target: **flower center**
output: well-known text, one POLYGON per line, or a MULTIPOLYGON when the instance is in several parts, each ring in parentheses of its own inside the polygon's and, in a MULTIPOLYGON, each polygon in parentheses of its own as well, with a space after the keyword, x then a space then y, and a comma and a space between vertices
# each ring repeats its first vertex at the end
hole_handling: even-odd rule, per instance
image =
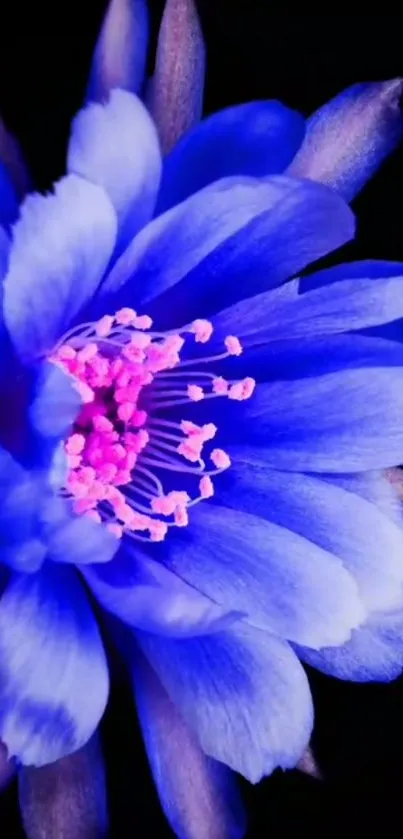
POLYGON ((119 538, 124 534, 145 541, 162 541, 170 528, 187 526, 190 507, 214 494, 213 477, 230 466, 230 458, 223 449, 211 447, 218 428, 212 422, 201 426, 187 419, 176 421, 166 418, 171 409, 198 401, 222 397, 240 401, 251 397, 256 383, 250 377, 239 381, 229 381, 208 371, 209 364, 242 352, 241 344, 235 336, 227 336, 222 354, 194 359, 180 359, 186 339, 207 344, 214 330, 210 321, 198 320, 178 332, 153 333, 151 319, 146 315, 139 316, 131 309, 125 308, 94 323, 86 323, 68 332, 55 349, 50 359, 72 377, 84 402, 71 434, 65 444, 68 472, 62 495, 71 500, 75 512, 102 522, 119 538))

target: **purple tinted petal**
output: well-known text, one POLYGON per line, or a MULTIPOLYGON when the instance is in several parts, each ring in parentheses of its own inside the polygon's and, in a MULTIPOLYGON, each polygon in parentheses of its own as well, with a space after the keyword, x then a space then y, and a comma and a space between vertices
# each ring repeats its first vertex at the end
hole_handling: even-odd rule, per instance
POLYGON ((202 116, 205 64, 205 46, 196 5, 194 0, 167 0, 164 11, 159 35, 155 70, 153 78, 151 101, 151 111, 158 129, 162 148, 165 153, 169 152, 178 140, 202 116))
POLYGON ((19 802, 24 828, 29 839, 44 839, 48 837, 70 837, 76 839, 106 839, 108 826, 107 797, 104 764, 98 739, 95 735, 84 747, 73 754, 48 765, 38 768, 22 768, 19 774, 19 802))
POLYGON ((313 260, 343 243, 353 235, 354 221, 350 209, 336 194, 321 186, 278 176, 260 180, 249 178, 228 178, 211 185, 151 222, 121 257, 100 290, 106 299, 102 304, 110 310, 119 305, 142 305, 155 320, 158 328, 170 328, 213 313, 244 297, 248 297, 282 283, 313 260))
POLYGON ((209 637, 175 641, 142 633, 137 636, 141 647, 153 666, 166 690, 186 722, 195 733, 204 752, 242 774, 254 783, 278 767, 287 768, 295 766, 308 745, 312 724, 313 710, 307 678, 286 642, 262 632, 249 630, 238 630, 209 637))
POLYGON ((88 90, 88 99, 95 101, 104 101, 113 88, 123 88, 138 94, 141 90, 144 79, 147 55, 148 35, 148 13, 146 0, 110 0, 94 54, 88 90))
POLYGON ((73 123, 68 153, 68 170, 103 188, 114 206, 118 220, 117 254, 121 252, 152 216, 160 180, 161 162, 157 133, 146 109, 139 99, 126 91, 113 90, 105 104, 91 104, 78 113, 73 123))
POLYGON ((245 833, 245 817, 236 786, 235 779, 226 767, 206 756, 201 749, 193 732, 189 729, 159 681, 154 671, 144 658, 138 655, 132 665, 136 702, 148 756, 161 803, 168 821, 178 839, 210 839, 215 836, 224 836, 228 839, 242 839, 245 833))
POLYGON ((399 100, 403 86, 403 81, 396 79, 391 81, 353 85, 317 111, 308 121, 305 139, 299 152, 288 170, 289 174, 322 182, 337 189, 346 199, 351 200, 373 175, 388 154, 393 151, 402 136, 403 122, 399 107, 399 100))
POLYGON ((98 286, 113 250, 116 233, 116 218, 111 205, 103 190, 71 174, 56 185, 55 194, 44 196, 38 194, 29 196, 22 206, 20 219, 14 229, 8 272, 4 281, 4 316, 13 343, 20 357, 27 361, 33 361, 49 353, 98 286))
POLYGON ((29 410, 29 417, 35 430, 43 437, 58 438, 62 439, 68 435, 78 414, 82 404, 81 396, 75 386, 74 380, 52 362, 45 362, 41 367, 40 371, 35 383, 35 390, 29 410))
MULTIPOLYGON (((400 605, 403 580, 403 530, 377 504, 365 499, 361 493, 354 492, 354 482, 350 491, 331 479, 325 480, 319 476, 276 471, 269 468, 256 450, 255 460, 248 459, 241 449, 230 450, 233 463, 232 468, 217 482, 216 495, 217 501, 235 510, 255 514, 290 530, 339 558, 355 579, 362 599, 368 611, 390 610, 400 605)), ((372 486, 374 479, 363 474, 361 484, 372 486)), ((379 493, 381 504, 387 493, 379 493)))
POLYGON ((160 564, 154 561, 138 548, 134 549, 127 548, 121 550, 117 557, 111 562, 103 566, 95 565, 89 568, 81 569, 86 581, 96 597, 104 608, 131 626, 160 634, 176 637, 185 637, 219 631, 238 618, 235 612, 223 608, 160 564))
POLYGON ((74 514, 70 503, 61 498, 51 497, 44 502, 41 517, 41 535, 46 544, 48 553, 48 559, 56 562, 73 564, 79 566, 96 562, 100 563, 109 562, 118 549, 119 543, 115 536, 107 530, 103 524, 95 522, 87 516, 74 514))
POLYGON ((316 651, 310 649, 297 647, 296 651, 303 661, 328 675, 347 680, 358 682, 366 682, 375 681, 388 682, 401 675, 403 668, 403 612, 400 610, 389 614, 378 614, 373 616, 366 625, 353 632, 350 641, 343 645, 333 648, 326 648, 316 651))
POLYGON ((275 100, 253 102, 228 108, 215 114, 204 120, 192 131, 187 133, 166 158, 157 208, 159 213, 163 212, 209 184, 224 177, 236 175, 246 175, 258 177, 282 173, 295 155, 303 139, 305 131, 305 122, 302 116, 275 100))
POLYGON ((22 764, 40 766, 58 759, 80 748, 94 732, 104 711, 108 694, 108 673, 105 655, 94 617, 84 590, 73 571, 50 564, 36 575, 14 574, 0 601, 0 645, 1 655, 0 704, 0 736, 7 747, 10 756, 15 756, 22 764))
POLYGON ((366 612, 360 599, 356 583, 339 558, 284 526, 277 525, 250 512, 246 513, 217 504, 204 503, 192 509, 190 526, 170 536, 159 549, 156 545, 153 552, 169 569, 226 608, 244 614, 248 623, 289 639, 307 644, 302 638, 310 638, 309 645, 313 647, 342 643, 348 638, 353 627, 359 626, 365 620, 366 612))

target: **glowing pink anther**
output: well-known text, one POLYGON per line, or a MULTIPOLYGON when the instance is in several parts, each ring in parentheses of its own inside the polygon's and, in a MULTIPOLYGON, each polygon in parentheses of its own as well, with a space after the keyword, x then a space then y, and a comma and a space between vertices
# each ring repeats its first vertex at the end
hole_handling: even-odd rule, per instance
POLYGON ((206 475, 200 480, 199 485, 200 497, 203 499, 211 498, 214 494, 214 488, 212 480, 209 476, 206 475))
POLYGON ((187 394, 190 400, 195 402, 200 401, 204 398, 204 394, 203 390, 200 386, 191 384, 187 388, 187 394))
POLYGON ((153 521, 150 525, 150 535, 151 541, 158 542, 163 541, 168 531, 168 527, 165 523, 158 521, 153 521))
POLYGON ((93 426, 96 431, 103 432, 113 432, 114 426, 112 422, 105 416, 101 414, 98 414, 93 417, 92 423, 93 421, 93 426))
POLYGON ((81 455, 67 455, 67 464, 70 469, 75 469, 79 467, 82 461, 82 459, 81 455))
POLYGON ((107 530, 114 535, 117 539, 121 539, 123 535, 123 528, 122 526, 117 524, 118 523, 108 523, 106 526, 107 530))
POLYGON ((105 338, 109 336, 113 326, 114 318, 108 315, 104 315, 95 325, 95 331, 97 336, 101 338, 105 338))
POLYGON ((192 324, 190 330, 195 336, 195 341, 199 343, 207 343, 210 339, 212 335, 213 331, 213 326, 211 322, 207 320, 203 319, 196 319, 192 324))
POLYGON ((80 454, 83 450, 85 446, 85 439, 84 435, 77 433, 73 433, 68 439, 65 445, 65 449, 67 453, 72 455, 76 455, 80 454))
POLYGON ((215 466, 220 469, 226 469, 230 467, 231 463, 230 457, 228 455, 224 450, 220 449, 214 449, 211 453, 210 457, 215 466))
POLYGON ((136 320, 137 316, 136 312, 132 309, 127 307, 125 307, 115 312, 115 321, 120 325, 125 326, 134 325, 136 320))
POLYGON ((117 412, 118 417, 124 422, 128 422, 131 418, 135 411, 135 403, 129 402, 124 402, 119 405, 117 412))
POLYGON ((146 411, 142 410, 136 410, 133 414, 131 421, 132 426, 136 428, 140 428, 145 425, 147 419, 147 415, 146 411))
POLYGON ((227 336, 224 342, 227 350, 230 355, 237 356, 241 355, 243 351, 242 346, 239 340, 236 336, 227 336))
POLYGON ((76 350, 72 347, 68 345, 62 345, 57 351, 56 356, 59 360, 66 361, 75 359, 77 354, 76 350))
POLYGON ((174 515, 174 519, 176 526, 181 527, 185 527, 188 525, 189 521, 188 513, 185 507, 179 507, 176 508, 174 515))
POLYGON ((76 380, 74 385, 76 389, 79 393, 84 404, 92 403, 94 399, 94 393, 93 389, 89 387, 86 383, 78 380, 76 380))
POLYGON ((137 316, 134 323, 135 328, 142 330, 147 330, 151 328, 153 324, 152 318, 147 315, 140 315, 142 316, 137 316))
POLYGON ((245 399, 249 399, 252 395, 253 394, 256 387, 256 380, 250 377, 246 377, 243 381, 243 398, 245 399))
POLYGON ((244 389, 243 382, 239 381, 231 385, 229 389, 228 394, 229 399, 233 400, 242 401, 244 398, 244 389))
POLYGON ((215 436, 217 432, 217 428, 213 423, 204 424, 201 430, 203 441, 208 441, 212 440, 215 436))
POLYGON ((227 396, 229 386, 227 381, 222 377, 215 377, 213 380, 213 386, 212 384, 214 394, 218 396, 227 396))
POLYGON ((84 363, 88 362, 92 359, 97 355, 98 351, 97 345, 94 343, 87 343, 77 354, 77 361, 84 363))

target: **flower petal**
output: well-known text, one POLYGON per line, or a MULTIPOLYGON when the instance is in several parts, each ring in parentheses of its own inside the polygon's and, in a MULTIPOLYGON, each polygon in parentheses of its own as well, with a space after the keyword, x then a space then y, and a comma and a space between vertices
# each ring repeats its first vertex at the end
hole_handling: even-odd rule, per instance
POLYGON ((334 193, 324 187, 278 176, 264 180, 228 178, 211 185, 153 221, 136 239, 120 259, 103 285, 104 306, 131 305, 146 304, 145 309, 156 321, 158 328, 169 328, 186 323, 193 318, 209 315, 244 297, 248 297, 280 284, 313 260, 342 244, 353 235, 353 217, 347 205, 334 193))
POLYGON ((35 571, 41 566, 45 557, 46 549, 40 537, 38 523, 39 505, 43 490, 40 480, 36 474, 27 471, 5 450, 0 447, 0 536, 1 550, 0 561, 4 564, 27 573, 35 571))
POLYGON ((105 708, 108 692, 108 674, 105 656, 98 630, 84 591, 73 572, 49 564, 46 569, 35 575, 14 575, 0 600, 0 639, 1 661, 0 702, 0 735, 8 749, 10 756, 15 756, 22 764, 40 766, 58 759, 76 750, 86 743, 96 728, 105 708))
POLYGON ((138 655, 132 667, 136 701, 149 761, 164 812, 176 836, 180 839, 208 839, 215 836, 224 836, 228 839, 242 839, 245 833, 245 817, 236 786, 235 779, 226 767, 206 756, 201 749, 193 733, 189 730, 177 709, 165 691, 153 670, 143 657, 138 655))
POLYGON ((204 752, 211 757, 227 765, 254 783, 270 773, 278 766, 289 768, 295 766, 308 745, 313 715, 309 686, 305 674, 286 643, 275 637, 258 631, 242 630, 205 637, 177 641, 138 633, 138 640, 165 688, 187 724, 195 733, 204 752))
POLYGON ((51 837, 71 836, 75 839, 103 839, 107 834, 108 821, 105 773, 98 737, 94 737, 82 749, 52 764, 36 768, 32 767, 22 768, 19 774, 19 802, 23 823, 28 839, 44 839, 51 837))
POLYGON ((276 100, 253 102, 228 108, 210 116, 182 138, 165 160, 157 211, 163 212, 209 184, 224 177, 236 175, 246 175, 258 177, 282 173, 293 158, 302 142, 305 131, 305 121, 301 116, 276 100))
MULTIPOLYGON (((349 278, 349 266, 340 266, 319 273, 318 288, 313 274, 308 279, 310 288, 301 293, 301 284, 296 281, 280 289, 272 290, 240 302, 216 315, 213 320, 216 341, 231 333, 232 326, 237 323, 237 333, 244 347, 254 346, 277 340, 290 341, 312 336, 318 336, 365 329, 391 322, 403 316, 403 264, 392 263, 394 272, 393 276, 383 275, 366 277, 364 264, 361 270, 355 265, 355 277, 349 278), (323 274, 329 275, 330 283, 325 282, 323 274)), ((382 272, 382 262, 378 270, 382 272)))
POLYGON ((129 625, 147 631, 175 637, 185 637, 219 631, 237 619, 238 615, 219 606, 214 600, 207 597, 160 564, 147 556, 140 548, 131 549, 125 545, 113 561, 104 566, 96 565, 81 569, 87 583, 103 607, 129 625))
POLYGON ((110 0, 105 16, 94 54, 88 90, 88 99, 95 101, 104 101, 108 96, 113 88, 123 88, 136 93, 140 92, 143 84, 147 56, 148 34, 148 13, 146 0, 110 0))
POLYGON ((36 195, 29 196, 22 206, 20 219, 15 227, 8 272, 4 282, 4 309, 5 321, 18 354, 26 361, 31 361, 49 353, 98 286, 113 249, 116 231, 116 219, 111 205, 101 189, 75 176, 67 176, 56 185, 55 194, 46 196, 36 195))
POLYGON ((154 209, 161 174, 161 158, 156 130, 144 106, 137 97, 124 90, 113 90, 106 104, 91 104, 77 114, 73 124, 68 153, 68 170, 103 188, 109 197, 116 211, 119 226, 117 248, 118 254, 127 246, 134 236, 150 219, 154 209))
POLYGON ((44 501, 41 517, 41 530, 42 538, 46 543, 49 559, 56 562, 73 564, 80 566, 96 562, 101 563, 109 562, 118 549, 119 543, 115 536, 108 531, 103 524, 95 522, 85 515, 75 515, 71 509, 70 503, 60 498, 50 497, 44 501))
POLYGON ((35 430, 43 437, 58 438, 62 439, 66 437, 71 429, 82 404, 82 399, 74 384, 74 380, 56 365, 51 362, 46 362, 41 367, 38 378, 35 383, 35 392, 29 410, 29 416, 35 430))
POLYGON ((8 236, 5 230, 0 225, 0 282, 2 282, 5 275, 7 271, 10 246, 10 241, 8 236))
POLYGON ((159 133, 162 148, 165 153, 171 150, 180 137, 199 120, 202 113, 205 69, 205 46, 195 0, 166 0, 159 34, 154 75, 152 84, 151 111, 159 133))
POLYGON ((339 558, 355 579, 362 599, 368 611, 391 610, 401 604, 403 580, 403 530, 386 515, 377 505, 331 481, 312 474, 286 473, 269 469, 263 462, 248 460, 241 451, 234 454, 232 468, 217 481, 216 498, 222 504, 236 510, 257 515, 302 536, 310 542, 339 558))
POLYGON ((403 366, 383 367, 381 356, 377 364, 355 369, 338 370, 315 375, 314 367, 305 378, 272 382, 259 385, 252 399, 245 403, 237 430, 226 420, 224 431, 225 437, 259 448, 266 463, 273 468, 295 471, 353 472, 387 468, 403 462, 403 366))
POLYGON ((352 629, 362 623, 366 614, 353 578, 345 569, 340 559, 301 536, 286 528, 252 514, 235 511, 221 505, 204 503, 192 509, 190 526, 177 533, 173 533, 163 546, 153 545, 153 555, 186 581, 228 609, 245 614, 248 623, 286 638, 315 647, 343 643, 350 635, 352 629))
POLYGON ((359 682, 367 682, 374 681, 389 682, 401 675, 403 668, 403 610, 391 613, 375 615, 361 628, 353 632, 351 639, 346 644, 332 648, 325 648, 317 651, 299 647, 295 649, 304 662, 326 674, 337 678, 359 682))
POLYGON ((352 85, 316 112, 308 122, 306 136, 299 152, 288 170, 288 174, 326 183, 339 191, 347 200, 351 200, 374 174, 387 155, 393 151, 402 136, 403 123, 399 108, 399 100, 403 87, 403 80, 396 79, 391 81, 352 85))

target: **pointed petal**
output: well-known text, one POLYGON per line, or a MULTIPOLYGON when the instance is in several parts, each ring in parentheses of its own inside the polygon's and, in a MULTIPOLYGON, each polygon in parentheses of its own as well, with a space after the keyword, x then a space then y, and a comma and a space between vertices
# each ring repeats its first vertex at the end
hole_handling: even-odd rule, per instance
POLYGON ((94 54, 87 96, 88 100, 101 102, 107 98, 113 88, 121 88, 137 93, 141 91, 144 79, 147 55, 148 37, 148 21, 147 0, 110 0, 94 54))
POLYGON ((280 639, 263 632, 241 629, 236 631, 231 630, 213 636, 182 640, 174 640, 138 633, 137 638, 142 649, 150 661, 162 683, 187 724, 195 733, 205 753, 242 774, 254 784, 278 766, 289 768, 296 765, 308 745, 313 721, 312 702, 308 683, 304 671, 286 643, 280 639))
POLYGON ((183 134, 199 120, 202 112, 205 68, 205 49, 203 35, 197 10, 195 0, 167 0, 164 11, 159 35, 155 71, 153 79, 151 102, 151 111, 159 132, 163 153, 168 153, 183 134))
POLYGON ((399 101, 403 88, 403 80, 397 79, 391 81, 354 85, 337 96, 314 114, 308 122, 305 140, 289 169, 288 174, 320 181, 338 190, 347 200, 351 200, 374 174, 387 155, 391 153, 400 141, 403 131, 403 122, 399 107, 399 101))
POLYGON ((245 832, 245 817, 233 775, 224 765, 213 760, 204 754, 194 734, 188 727, 147 661, 139 653, 133 664, 133 676, 136 702, 145 743, 154 779, 165 815, 178 839, 211 839, 225 836, 225 839, 242 839, 245 832))
POLYGON ((22 768, 19 774, 19 801, 23 824, 28 839, 55 839, 59 837, 79 839, 106 839, 108 824, 105 773, 100 745, 96 734, 85 746, 73 754, 40 768, 22 768))

